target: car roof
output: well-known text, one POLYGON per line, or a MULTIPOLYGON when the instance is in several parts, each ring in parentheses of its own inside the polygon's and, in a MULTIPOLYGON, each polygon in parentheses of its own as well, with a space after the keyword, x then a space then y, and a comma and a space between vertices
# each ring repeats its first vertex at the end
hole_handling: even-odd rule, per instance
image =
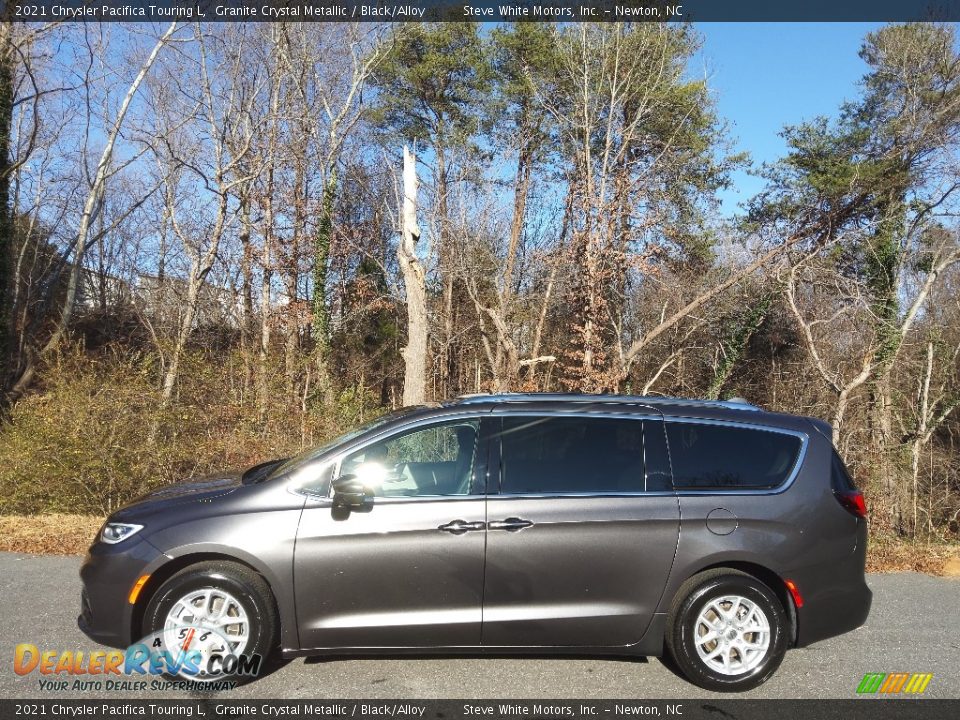
POLYGON ((633 395, 576 393, 519 393, 485 394, 481 393, 461 396, 433 407, 444 411, 470 408, 480 411, 553 412, 564 413, 577 412, 631 414, 643 407, 653 408, 665 417, 683 417, 732 421, 807 431, 812 419, 804 416, 766 410, 741 398, 733 398, 725 400, 633 395))
POLYGON ((540 405, 562 404, 573 405, 644 405, 654 407, 662 411, 674 408, 707 408, 754 412, 762 412, 761 408, 741 398, 735 398, 727 400, 716 400, 654 396, 577 393, 519 393, 485 394, 481 393, 462 396, 441 404, 446 407, 471 405, 500 404, 525 404, 534 403, 540 405))
POLYGON ((460 417, 463 413, 534 413, 626 415, 644 414, 644 408, 651 408, 664 417, 685 418, 734 422, 741 424, 784 428, 806 433, 811 429, 811 421, 829 440, 830 434, 829 425, 808 417, 769 411, 741 399, 717 400, 655 396, 573 393, 504 393, 464 395, 447 401, 408 407, 397 411, 388 421, 355 438, 356 443, 415 421, 452 416, 460 417))

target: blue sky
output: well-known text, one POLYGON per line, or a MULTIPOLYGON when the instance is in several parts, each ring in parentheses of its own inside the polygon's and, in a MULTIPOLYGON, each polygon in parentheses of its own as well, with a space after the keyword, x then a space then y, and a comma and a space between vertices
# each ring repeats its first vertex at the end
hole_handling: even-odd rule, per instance
MULTIPOLYGON (((785 153, 786 146, 778 134, 784 125, 795 124, 818 115, 835 116, 841 103, 858 95, 857 83, 867 68, 857 55, 863 39, 869 31, 882 27, 879 23, 702 23, 696 26, 704 40, 702 50, 690 69, 706 73, 718 103, 719 113, 730 123, 730 133, 738 150, 748 151, 756 165, 779 158, 785 153)), ((761 189, 762 180, 739 171, 735 176, 733 187, 722 195, 725 215, 736 212, 738 203, 745 201, 761 189)))

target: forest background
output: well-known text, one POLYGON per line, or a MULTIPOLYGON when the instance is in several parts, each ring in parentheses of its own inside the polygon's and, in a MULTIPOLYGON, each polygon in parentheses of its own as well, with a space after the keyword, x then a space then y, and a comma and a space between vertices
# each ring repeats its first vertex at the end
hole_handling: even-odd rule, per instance
POLYGON ((837 446, 867 496, 876 555, 922 565, 949 556, 960 531, 960 245, 957 219, 960 166, 960 57, 954 25, 912 24, 877 27, 849 49, 866 71, 835 111, 783 127, 784 155, 760 164, 738 149, 700 58, 702 36, 686 24, 383 24, 36 25, 0 20, 0 531, 3 547, 71 552, 83 546, 104 515, 154 486, 295 453, 395 407, 478 392, 536 391, 603 392, 745 399, 773 410, 818 416, 832 423, 837 446), (416 214, 404 214, 403 147, 416 156, 416 214), (720 200, 747 171, 758 189, 733 215, 720 200))

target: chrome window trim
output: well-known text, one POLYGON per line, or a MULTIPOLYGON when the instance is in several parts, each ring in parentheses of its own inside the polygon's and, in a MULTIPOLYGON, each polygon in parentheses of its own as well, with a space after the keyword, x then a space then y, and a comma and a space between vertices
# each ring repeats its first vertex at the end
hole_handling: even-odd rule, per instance
POLYGON ((677 493, 666 491, 638 491, 634 492, 604 492, 582 493, 534 493, 526 494, 520 493, 492 494, 487 497, 499 499, 546 499, 550 498, 561 499, 565 498, 572 499, 624 498, 661 496, 666 497, 675 497, 677 493))
POLYGON ((762 408, 741 399, 733 400, 715 400, 692 398, 679 398, 656 395, 612 395, 603 393, 595 394, 547 392, 549 393, 503 393, 499 394, 477 393, 462 395, 449 402, 446 406, 491 403, 518 405, 524 403, 589 404, 617 406, 643 405, 669 407, 713 408, 740 411, 761 412, 762 408))
POLYGON ((563 410, 544 410, 526 409, 520 410, 502 406, 495 407, 489 413, 489 417, 516 417, 520 416, 541 417, 578 417, 591 418, 604 417, 612 419, 642 420, 646 419, 659 420, 665 419, 663 414, 654 406, 639 404, 623 404, 619 406, 623 409, 618 412, 608 407, 595 410, 586 410, 582 408, 576 408, 569 411, 563 410), (646 412, 636 412, 638 408, 646 412))

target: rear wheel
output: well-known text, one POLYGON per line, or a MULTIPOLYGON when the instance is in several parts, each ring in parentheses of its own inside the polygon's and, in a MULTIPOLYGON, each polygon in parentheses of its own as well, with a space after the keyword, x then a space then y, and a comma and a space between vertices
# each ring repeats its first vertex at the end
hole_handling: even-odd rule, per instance
POLYGON ((276 623, 272 593, 262 577, 245 566, 228 562, 207 562, 187 567, 169 578, 152 597, 145 612, 143 628, 144 634, 159 633, 166 649, 176 651, 184 650, 194 651, 199 674, 181 673, 178 679, 242 681, 252 679, 253 675, 240 674, 227 657, 248 658, 259 655, 258 669, 262 668, 273 647, 276 623))
POLYGON ((670 613, 668 621, 667 647, 676 665, 690 681, 706 689, 725 692, 745 691, 760 685, 772 676, 782 661, 787 648, 786 630, 788 621, 780 602, 767 586, 752 576, 732 570, 720 569, 696 576, 683 585, 670 613))

